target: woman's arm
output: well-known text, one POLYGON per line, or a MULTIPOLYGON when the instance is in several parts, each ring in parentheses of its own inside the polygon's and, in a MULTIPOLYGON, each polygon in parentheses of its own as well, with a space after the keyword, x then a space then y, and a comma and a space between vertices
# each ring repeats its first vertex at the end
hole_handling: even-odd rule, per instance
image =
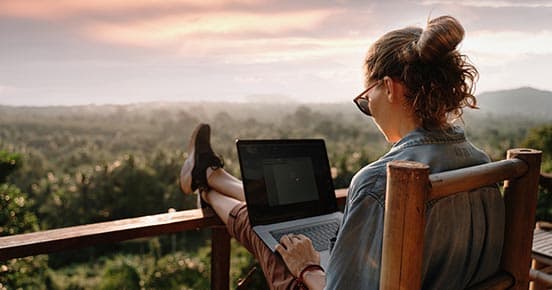
POLYGON ((276 250, 282 257, 286 265, 292 274, 300 280, 310 289, 323 289, 326 283, 325 278, 325 274, 319 265, 320 265, 320 255, 314 248, 310 239, 303 235, 291 235, 282 236, 279 244, 276 246, 276 250))
POLYGON ((303 276, 303 283, 308 289, 313 290, 323 289, 325 287, 326 281, 326 277, 324 272, 320 270, 315 270, 317 271, 309 271, 304 273, 303 276))

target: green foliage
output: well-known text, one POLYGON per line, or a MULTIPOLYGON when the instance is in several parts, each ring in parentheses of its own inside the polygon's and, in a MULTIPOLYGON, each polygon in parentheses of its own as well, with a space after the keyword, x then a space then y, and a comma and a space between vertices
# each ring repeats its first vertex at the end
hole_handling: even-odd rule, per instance
POLYGON ((13 185, 3 183, 5 184, 0 184, 0 236, 18 234, 38 230, 38 225, 36 216, 28 210, 28 200, 25 194, 20 191, 21 190, 13 185))
MULTIPOLYGON (((189 136, 197 123, 206 122, 212 125, 212 141, 215 151, 225 157, 225 169, 239 177, 239 169, 234 141, 239 138, 325 138, 336 188, 347 187, 354 173, 363 166, 380 157, 389 147, 373 122, 356 111, 353 104, 331 104, 293 105, 211 103, 207 104, 190 104, 70 107, 66 108, 0 108, 0 153, 0 177, 10 184, 2 185, 0 234, 12 234, 35 230, 39 227, 45 229, 167 212, 170 207, 179 210, 195 207, 195 196, 182 196, 178 186, 178 171, 187 154, 186 149, 189 136)), ((37 269, 22 265, 0 264, 0 279, 11 277, 10 287, 35 288, 29 278, 59 289, 98 289, 102 284, 131 282, 145 289, 207 289, 209 284, 209 235, 203 231, 189 231, 139 242, 110 244, 50 255, 49 259, 39 256, 24 263, 37 263, 37 269), (23 266, 32 275, 21 275, 23 266)), ((542 121, 523 118, 508 118, 465 113, 468 138, 496 159, 504 158, 506 149, 524 146, 545 149, 543 168, 552 168, 549 155, 552 151, 542 136, 550 136, 550 125, 541 130, 531 128, 544 126, 542 121)), ((232 242, 231 280, 233 286, 257 263, 250 253, 232 242)), ((552 217, 552 194, 542 192, 539 201, 539 215, 552 217)), ((267 289, 259 267, 254 274, 250 289, 267 289)))
POLYGON ((539 221, 545 221, 552 222, 552 192, 549 190, 541 187, 539 191, 539 195, 538 197, 536 215, 537 215, 536 219, 539 221))
POLYGON ((97 289, 98 285, 101 281, 101 275, 103 272, 103 264, 99 262, 104 260, 99 258, 98 264, 83 265, 73 264, 62 269, 49 271, 53 286, 52 289, 72 289, 76 290, 93 289, 97 289))
POLYGON ((499 160, 506 157, 506 151, 511 148, 522 147, 522 143, 530 129, 537 126, 541 126, 543 122, 522 117, 512 118, 514 117, 499 117, 491 115, 478 115, 471 112, 471 114, 466 113, 466 134, 471 141, 488 154, 494 160, 499 160))
POLYGON ((8 289, 48 289, 52 283, 47 272, 47 257, 45 256, 28 257, 8 260, 0 262, 0 289, 5 289, 1 287, 8 289))
POLYGON ((236 241, 237 240, 231 239, 231 252, 230 277, 231 285, 234 287, 238 285, 239 280, 246 277, 250 271, 253 271, 249 279, 246 289, 269 289, 265 278, 261 268, 254 256, 236 241))
POLYGON ((209 261, 204 254, 195 257, 179 252, 172 255, 167 255, 158 260, 148 278, 145 287, 149 289, 209 289, 209 280, 208 269, 209 261))
POLYGON ((87 223, 139 216, 165 212, 171 207, 180 208, 184 206, 192 207, 193 201, 185 201, 184 197, 179 191, 177 186, 178 162, 180 158, 175 158, 150 165, 146 164, 146 160, 138 160, 132 155, 126 155, 122 158, 108 163, 98 164, 92 168, 79 169, 75 174, 58 174, 50 172, 33 186, 33 194, 41 202, 37 209, 44 227, 52 228, 87 223))
POLYGON ((122 263, 109 263, 106 267, 101 279, 98 289, 105 290, 129 290, 140 289, 140 278, 138 273, 134 267, 128 264, 123 261, 122 263))
POLYGON ((6 151, 0 150, 0 183, 4 183, 6 179, 8 175, 9 175, 14 171, 20 166, 21 156, 20 154, 12 153, 6 151))
MULTIPOLYGON (((29 209, 29 201, 26 195, 18 188, 12 184, 0 183, 0 236, 18 234, 38 230, 38 225, 36 216, 29 209)), ((47 259, 45 256, 37 256, 9 260, 0 262, 0 288, 5 287, 9 289, 44 289, 47 285, 48 280, 46 263, 47 259)), ((4 180, 7 175, 17 168, 21 157, 17 154, 0 151, 0 179, 4 180)))
POLYGON ((537 127, 531 129, 522 144, 525 147, 542 150, 543 152, 542 159, 543 163, 542 170, 548 172, 552 171, 552 125, 546 125, 537 127))
MULTIPOLYGON (((552 125, 543 125, 531 129, 528 133, 526 139, 522 142, 522 146, 535 149, 543 150, 541 171, 548 172, 552 172, 552 125)), ((552 192, 548 189, 540 187, 537 208, 537 220, 552 221, 552 192)))

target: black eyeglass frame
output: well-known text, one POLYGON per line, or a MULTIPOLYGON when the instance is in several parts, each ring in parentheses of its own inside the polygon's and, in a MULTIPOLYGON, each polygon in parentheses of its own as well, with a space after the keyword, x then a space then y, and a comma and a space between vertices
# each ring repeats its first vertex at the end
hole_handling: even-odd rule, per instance
POLYGON ((366 96, 370 90, 380 84, 381 84, 381 80, 379 80, 368 86, 365 90, 353 99, 353 101, 360 111, 368 116, 372 116, 368 104, 369 104, 369 100, 366 96))

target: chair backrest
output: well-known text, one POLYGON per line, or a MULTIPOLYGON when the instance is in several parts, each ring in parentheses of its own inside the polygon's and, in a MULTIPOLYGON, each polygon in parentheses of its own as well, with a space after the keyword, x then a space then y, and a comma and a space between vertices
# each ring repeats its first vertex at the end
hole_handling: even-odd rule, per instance
POLYGON ((425 205, 428 201, 458 193, 472 190, 504 181, 505 223, 504 244, 500 263, 501 271, 471 289, 528 289, 532 239, 534 226, 541 158, 541 151, 529 149, 510 149, 507 154, 507 159, 486 164, 429 175, 429 167, 421 163, 408 161, 393 161, 388 163, 382 261, 380 279, 380 289, 421 289, 425 217, 425 205))

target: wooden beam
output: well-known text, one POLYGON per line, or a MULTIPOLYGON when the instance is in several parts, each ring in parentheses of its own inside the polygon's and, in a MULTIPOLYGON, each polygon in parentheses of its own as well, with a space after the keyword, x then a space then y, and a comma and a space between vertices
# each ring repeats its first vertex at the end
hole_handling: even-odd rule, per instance
POLYGON ((533 231, 535 223, 535 214, 538 190, 538 184, 540 175, 541 151, 528 149, 513 149, 508 151, 507 156, 508 159, 518 158, 522 160, 528 164, 529 170, 521 177, 506 180, 504 186, 505 216, 505 220, 506 228, 501 263, 501 268, 511 274, 515 277, 515 285, 510 289, 528 289, 529 285, 529 270, 531 262, 531 248, 533 237, 533 231))
POLYGON ((549 266, 543 263, 542 263, 535 259, 533 259, 532 264, 529 275, 531 280, 529 290, 545 290, 552 286, 552 282, 550 274, 548 274, 550 270, 549 266))
POLYGON ((337 189, 335 190, 337 202, 339 208, 343 208, 343 207, 345 204, 348 191, 348 188, 340 188, 342 189, 337 189))
POLYGON ((552 285, 552 275, 545 273, 545 272, 534 269, 530 269, 530 273, 529 273, 531 280, 537 283, 539 285, 534 285, 531 290, 549 289, 552 285))
POLYGON ((385 203, 384 226, 380 280, 380 289, 386 290, 411 289, 420 289, 422 276, 422 259, 423 254, 419 247, 424 244, 425 210, 425 203, 427 196, 429 184, 429 167, 421 163, 409 161, 392 161, 387 164, 387 191, 385 203))
POLYGON ((230 285, 229 270, 230 272, 230 236, 225 226, 217 226, 212 228, 211 251, 211 289, 216 290, 228 290, 230 285))
POLYGON ((523 175, 527 170, 527 164, 523 161, 519 159, 508 159, 471 167, 448 171, 440 173, 431 174, 429 178, 431 182, 431 191, 429 195, 430 200, 436 199, 457 193, 489 185, 495 184, 508 178, 514 178, 523 175))
POLYGON ((55 229, 31 233, 10 236, 0 237, 0 260, 43 254, 101 244, 118 242, 138 238, 174 233, 183 231, 209 227, 223 224, 211 210, 195 209, 126 219, 55 229))

